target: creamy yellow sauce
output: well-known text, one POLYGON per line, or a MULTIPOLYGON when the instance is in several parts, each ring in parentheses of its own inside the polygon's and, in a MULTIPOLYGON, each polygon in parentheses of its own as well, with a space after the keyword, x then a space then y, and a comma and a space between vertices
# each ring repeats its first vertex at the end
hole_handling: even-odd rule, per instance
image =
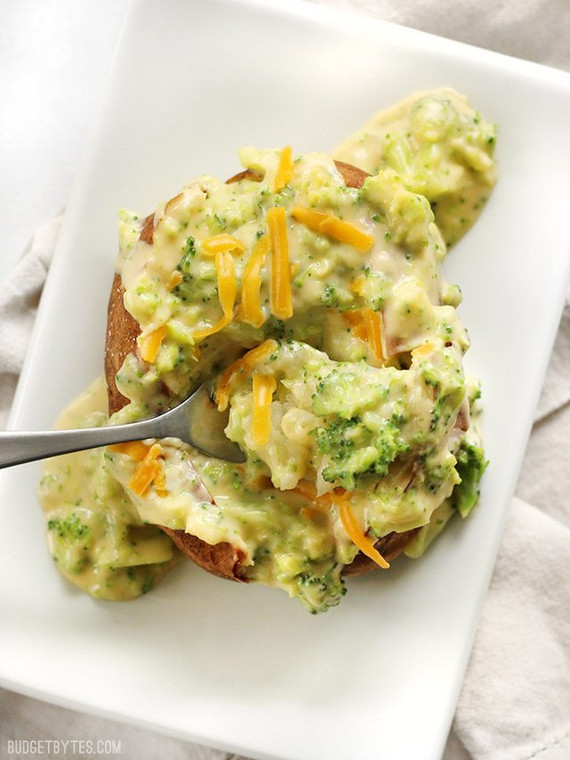
POLYGON ((457 242, 475 222, 488 199, 497 178, 496 166, 493 156, 496 139, 496 128, 472 109, 466 97, 449 88, 443 88, 426 93, 416 93, 378 114, 344 141, 333 153, 334 158, 351 163, 372 174, 383 168, 389 167, 396 170, 410 189, 425 196, 432 206, 437 224, 448 247, 457 242))
MULTIPOLYGON (((121 486, 109 473, 106 463, 107 449, 103 448, 51 458, 44 463, 39 489, 39 497, 46 516, 50 551, 61 573, 69 580, 98 598, 124 600, 134 598, 150 590, 156 581, 172 567, 178 556, 169 538, 154 525, 145 525, 134 508, 132 502, 121 486)), ((103 426, 107 423, 106 385, 102 376, 70 405, 58 419, 56 427, 60 429, 103 426)))
POLYGON ((479 438, 469 418, 477 396, 463 376, 462 357, 470 342, 456 312, 461 293, 443 279, 440 268, 447 242, 454 242, 474 222, 494 182, 493 132, 456 92, 444 90, 412 97, 376 117, 338 148, 334 155, 373 174, 359 190, 347 188, 331 157, 324 154, 294 155, 288 182, 275 188, 283 157, 281 150, 242 149, 240 159, 257 177, 230 184, 209 176, 197 178, 155 212, 153 246, 139 240, 141 220, 137 214, 121 212, 118 268, 125 290, 124 304, 140 325, 139 350, 128 356, 117 376, 117 387, 131 401, 109 421, 102 378, 65 412, 57 423, 64 428, 139 420, 181 400, 206 377, 215 376, 247 350, 271 338, 276 348, 231 381, 229 435, 248 455, 244 466, 210 459, 177 440, 161 441, 157 475, 142 490, 135 485, 143 465, 126 450, 102 449, 47 461, 40 486, 52 553, 65 577, 100 598, 131 598, 147 591, 178 558, 170 540, 156 525, 182 529, 213 545, 227 540, 243 554, 242 575, 284 589, 315 613, 337 603, 345 591, 340 572, 359 551, 338 506, 338 494, 349 493, 351 513, 359 529, 373 539, 414 528, 422 529, 407 549, 418 557, 455 511, 465 515, 473 505, 483 462, 479 438), (275 317, 273 260, 271 247, 259 271, 260 325, 247 323, 241 303, 255 246, 270 237, 268 210, 277 207, 285 211, 292 317, 275 317), (207 246, 225 234, 237 242, 230 259, 236 299, 231 321, 225 325, 220 263, 207 246), (256 374, 273 380, 268 438, 260 443, 255 434, 256 402, 251 379, 256 374), (298 207, 330 215, 349 237, 320 233, 294 216, 298 207), (353 244, 355 231, 371 241, 366 251, 353 244), (151 359, 142 356, 154 340, 156 350, 151 359), (224 327, 203 338, 194 337, 219 325, 224 327))

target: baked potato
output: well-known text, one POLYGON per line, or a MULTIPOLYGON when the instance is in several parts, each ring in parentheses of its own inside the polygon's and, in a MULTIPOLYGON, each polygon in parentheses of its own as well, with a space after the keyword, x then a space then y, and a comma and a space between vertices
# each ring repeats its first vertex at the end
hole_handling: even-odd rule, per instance
POLYGON ((376 116, 329 154, 243 148, 238 154, 244 170, 224 182, 203 174, 145 218, 124 210, 119 212, 119 253, 109 301, 105 351, 105 373, 61 414, 58 427, 87 427, 128 422, 152 416, 180 402, 207 379, 214 381, 213 400, 228 416, 226 436, 241 447, 247 462, 238 466, 206 456, 176 439, 120 445, 46 461, 38 492, 46 515, 50 550, 63 576, 99 599, 132 599, 148 591, 184 556, 222 578, 280 587, 316 613, 338 604, 346 589, 342 578, 388 565, 400 553, 419 558, 455 513, 465 518, 477 501, 481 475, 486 464, 477 425, 479 386, 464 375, 462 358, 470 343, 456 310, 461 298, 458 287, 445 282, 440 265, 447 251, 475 223, 496 181, 494 154, 496 130, 455 91, 445 88, 413 95, 376 116))
MULTIPOLYGON (((105 351, 105 376, 107 385, 109 412, 111 416, 128 403, 128 399, 117 389, 116 377, 127 356, 137 352, 137 340, 141 331, 138 323, 125 308, 123 287, 120 274, 114 274, 108 306, 105 351)), ((245 555, 240 549, 224 541, 212 545, 188 532, 161 526, 163 530, 186 556, 205 570, 220 577, 243 582, 249 580, 240 570, 245 555)), ((419 530, 415 528, 398 533, 394 531, 376 541, 375 547, 388 562, 394 560, 419 530)), ((368 175, 353 165, 340 161, 335 161, 335 165, 341 174, 347 187, 359 189, 368 175)), ((368 572, 379 567, 372 559, 359 552, 351 563, 344 567, 343 575, 353 576, 368 572)), ((141 221, 140 228, 140 240, 152 247, 155 217, 152 213, 141 221)), ((260 177, 250 168, 231 177, 227 182, 257 181, 260 177)))

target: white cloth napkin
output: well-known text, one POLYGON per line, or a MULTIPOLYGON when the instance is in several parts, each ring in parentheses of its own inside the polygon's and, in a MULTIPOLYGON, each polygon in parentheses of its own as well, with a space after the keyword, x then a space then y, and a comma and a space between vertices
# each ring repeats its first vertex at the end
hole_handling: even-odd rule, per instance
POLYGON ((32 241, 0 290, 0 427, 4 428, 12 399, 22 367, 39 299, 55 247, 61 223, 61 214, 49 224, 37 231, 32 241))
MULTIPOLYGON (((445 760, 568 760, 570 754, 570 306, 567 302, 537 413, 534 426, 474 646, 445 755, 445 760)), ((476 3, 465 0, 441 0, 437 5, 409 0, 315 0, 320 3, 344 7, 439 34, 570 70, 570 5, 567 0, 521 0, 516 4, 486 0, 476 3)), ((175 760, 228 760, 235 757, 132 727, 70 711, 0 690, 0 723, 4 741, 12 739, 112 738, 122 740, 122 757, 140 759, 166 757, 175 760)), ((4 423, 26 351, 27 341, 59 228, 60 218, 39 231, 0 292, 0 420, 4 423)))

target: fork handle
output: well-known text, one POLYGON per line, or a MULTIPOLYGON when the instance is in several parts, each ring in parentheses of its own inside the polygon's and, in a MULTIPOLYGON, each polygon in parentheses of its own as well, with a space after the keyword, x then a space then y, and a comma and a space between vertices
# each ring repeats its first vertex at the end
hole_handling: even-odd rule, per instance
POLYGON ((155 420, 150 420, 122 425, 97 428, 90 428, 56 431, 40 431, 36 432, 16 431, 0 431, 0 469, 49 457, 113 444, 155 437, 156 429, 155 420))

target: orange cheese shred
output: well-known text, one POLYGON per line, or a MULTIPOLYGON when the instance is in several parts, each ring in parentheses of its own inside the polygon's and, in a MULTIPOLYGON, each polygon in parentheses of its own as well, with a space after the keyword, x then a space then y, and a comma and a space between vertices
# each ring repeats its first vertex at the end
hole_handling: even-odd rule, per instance
POLYGON ((241 253, 246 249, 242 242, 233 236, 227 233, 222 233, 202 240, 202 249, 207 254, 214 255, 221 252, 234 251, 241 253))
POLYGON ((341 521, 344 528, 348 536, 361 552, 367 556, 383 569, 391 567, 384 557, 378 552, 373 543, 365 534, 362 530, 352 511, 346 494, 336 501, 341 521))
POLYGON ((109 447, 114 453, 125 454, 135 461, 142 461, 150 450, 150 447, 141 441, 134 441, 115 444, 109 447))
POLYGON ((272 314, 281 319, 288 319, 293 315, 290 266, 286 216, 285 209, 281 207, 273 207, 267 210, 267 221, 271 253, 271 264, 270 297, 272 314))
POLYGON ((413 357, 420 355, 426 355, 432 352, 434 348, 434 344, 430 341, 426 341, 426 342, 415 348, 410 352, 413 357))
POLYGON ((380 365, 385 364, 387 353, 385 335, 382 315, 378 312, 374 311, 367 306, 361 309, 347 311, 343 313, 344 319, 351 325, 353 335, 369 344, 373 360, 380 365))
POLYGON ((159 459, 163 452, 160 444, 153 444, 148 451, 144 458, 140 463, 132 476, 128 482, 128 487, 135 493, 142 497, 147 493, 151 485, 157 478, 160 479, 160 475, 162 471, 162 464, 159 459))
POLYGON ((354 327, 362 323, 362 315, 360 310, 348 310, 342 313, 343 317, 348 324, 354 327))
POLYGON ((228 366, 218 381, 215 393, 215 398, 219 411, 223 411, 227 408, 229 401, 229 394, 231 383, 237 373, 241 372, 245 373, 251 371, 256 363, 260 361, 273 352, 277 346, 277 342, 272 339, 268 339, 228 366))
POLYGON ((380 363, 384 363, 385 359, 385 348, 383 348, 383 338, 382 334, 383 326, 381 315, 368 307, 363 310, 363 320, 366 326, 367 338, 370 347, 374 358, 380 363))
POLYGON ((266 445, 269 439, 271 430, 271 406, 273 394, 276 388, 276 381, 274 375, 269 375, 253 374, 253 405, 252 426, 251 431, 253 439, 257 446, 262 446, 266 445))
POLYGON ((139 339, 139 343, 140 353, 143 360, 150 363, 154 362, 163 341, 167 333, 167 328, 163 325, 152 332, 139 339))
POLYGON ((366 323, 363 318, 362 313, 359 313, 360 319, 357 323, 355 323, 352 331, 355 336, 361 340, 367 342, 369 338, 369 335, 366 323))
POLYGON ((223 314, 220 320, 212 326, 194 331, 192 338, 196 340, 200 340, 219 331, 228 325, 232 321, 234 308, 237 292, 237 281, 235 269, 235 263, 232 254, 228 251, 217 252, 215 260, 218 280, 218 295, 223 314))
POLYGON ((314 499, 314 503, 319 507, 328 509, 339 501, 344 499, 349 498, 350 494, 344 488, 338 487, 332 491, 324 493, 314 499))
POLYGON ((261 281, 261 270, 265 261, 269 247, 269 241, 266 235, 256 241, 251 254, 246 264, 243 275, 240 310, 240 320, 259 328, 265 322, 265 316, 262 310, 260 301, 261 281))
POLYGON ((160 497, 164 497, 168 495, 168 490, 166 486, 166 479, 165 474, 164 467, 160 467, 154 478, 154 483, 156 494, 160 497))
POLYGON ((351 281, 350 287, 350 291, 358 295, 362 295, 365 282, 365 279, 363 275, 360 275, 351 281))
POLYGON ((293 171, 292 150, 291 146, 286 146, 281 150, 277 169, 273 185, 274 192, 278 192, 290 182, 293 171))
POLYGON ((178 270, 174 270, 171 275, 166 285, 168 290, 171 291, 175 288, 182 282, 183 278, 182 273, 178 270))
POLYGON ((360 251, 367 252, 373 247, 375 241, 374 236, 365 232, 350 222, 346 222, 331 214, 317 211, 312 209, 296 206, 291 211, 293 218, 319 234, 323 234, 340 242, 348 244, 360 251))
POLYGON ((301 495, 311 501, 315 502, 317 498, 317 493, 315 485, 311 482, 304 479, 300 479, 293 490, 300 495, 301 495))

